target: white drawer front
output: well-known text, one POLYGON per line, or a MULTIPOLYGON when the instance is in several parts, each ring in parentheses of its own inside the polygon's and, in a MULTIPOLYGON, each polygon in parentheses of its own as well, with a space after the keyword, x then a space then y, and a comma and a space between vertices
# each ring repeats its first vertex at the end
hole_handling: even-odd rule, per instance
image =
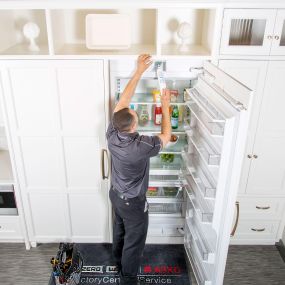
POLYGON ((20 221, 19 217, 12 217, 2 216, 4 217, 0 217, 0 240, 2 239, 19 238, 23 238, 22 233, 20 225, 20 221))
POLYGON ((284 208, 285 203, 285 199, 275 198, 259 198, 261 197, 255 198, 248 198, 250 197, 243 198, 239 197, 238 199, 240 207, 240 217, 243 218, 247 218, 249 217, 255 219, 280 219, 282 216, 284 208))
POLYGON ((232 237, 233 240, 237 239, 242 240, 260 240, 258 239, 267 240, 275 240, 277 235, 279 225, 279 221, 270 221, 248 220, 242 220, 242 218, 239 222, 236 232, 233 238, 232 237))

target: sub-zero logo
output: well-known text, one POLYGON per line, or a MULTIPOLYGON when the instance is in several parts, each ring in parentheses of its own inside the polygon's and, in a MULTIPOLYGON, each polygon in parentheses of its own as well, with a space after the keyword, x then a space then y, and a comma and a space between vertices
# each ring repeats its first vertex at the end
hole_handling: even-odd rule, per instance
POLYGON ((82 271, 82 272, 86 272, 99 273, 103 273, 103 266, 83 266, 82 271))

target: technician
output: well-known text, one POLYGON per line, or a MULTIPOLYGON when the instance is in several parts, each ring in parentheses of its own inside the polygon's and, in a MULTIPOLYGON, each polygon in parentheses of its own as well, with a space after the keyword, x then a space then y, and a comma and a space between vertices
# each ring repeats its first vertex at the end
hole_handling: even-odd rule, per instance
POLYGON ((139 135, 137 131, 138 123, 138 116, 136 112, 129 108, 132 96, 133 96, 137 85, 142 75, 149 67, 152 63, 151 55, 143 54, 138 57, 136 70, 124 90, 114 110, 114 113, 106 134, 109 150, 111 154, 112 163, 111 188, 109 194, 110 199, 112 203, 115 215, 113 229, 113 256, 118 267, 120 274, 121 285, 132 285, 139 284, 137 280, 137 275, 146 239, 148 224, 148 205, 146 199, 146 193, 148 188, 149 176, 149 169, 150 157, 156 156, 163 147, 170 141, 171 133, 171 129, 169 109, 170 99, 169 90, 165 90, 161 96, 162 114, 161 134, 154 136, 139 135))

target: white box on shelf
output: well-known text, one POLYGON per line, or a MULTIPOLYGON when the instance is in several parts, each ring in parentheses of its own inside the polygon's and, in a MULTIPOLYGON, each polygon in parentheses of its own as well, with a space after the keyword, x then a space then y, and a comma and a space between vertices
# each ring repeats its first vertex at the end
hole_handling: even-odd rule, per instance
POLYGON ((117 49, 126 49, 130 48, 131 44, 131 24, 129 15, 123 14, 88 14, 86 17, 86 45, 88 49, 104 50, 117 49))

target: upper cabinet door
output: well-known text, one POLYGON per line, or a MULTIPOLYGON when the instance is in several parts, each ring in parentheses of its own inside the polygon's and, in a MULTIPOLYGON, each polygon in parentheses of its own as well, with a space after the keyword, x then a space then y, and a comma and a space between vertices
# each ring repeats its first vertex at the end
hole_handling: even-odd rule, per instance
POLYGON ((225 9, 223 23, 221 44, 220 53, 226 55, 269 55, 273 37, 274 24, 276 13, 276 9, 225 9))
POLYGON ((272 55, 285 55, 285 9, 281 10, 278 10, 274 29, 272 45, 271 52, 272 55))

